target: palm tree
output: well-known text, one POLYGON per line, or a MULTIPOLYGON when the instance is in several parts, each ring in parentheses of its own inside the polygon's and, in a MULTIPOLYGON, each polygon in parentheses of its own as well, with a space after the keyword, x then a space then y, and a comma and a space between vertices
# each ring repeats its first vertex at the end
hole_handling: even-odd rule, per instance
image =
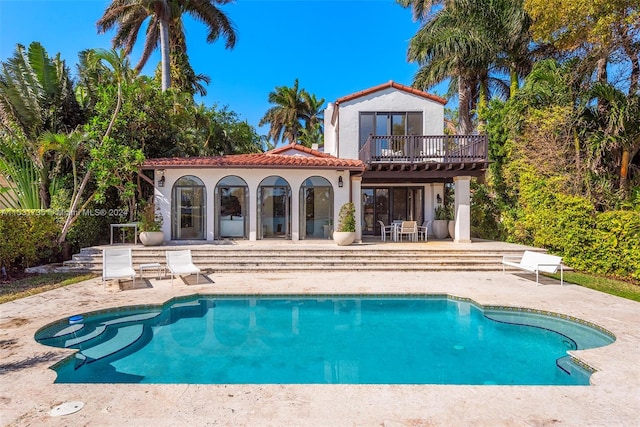
POLYGON ((471 111, 475 105, 473 97, 473 90, 479 81, 479 74, 484 73, 489 67, 490 48, 469 19, 469 14, 460 7, 448 6, 436 13, 435 17, 424 24, 415 36, 411 39, 408 54, 409 60, 418 62, 421 67, 414 77, 414 86, 422 88, 428 88, 447 79, 452 78, 452 85, 457 86, 459 111, 459 134, 470 134, 473 130, 471 111))
POLYGON ((446 0, 396 0, 400 5, 406 8, 411 7, 413 13, 413 17, 415 21, 422 21, 427 19, 431 10, 435 6, 440 5, 446 2, 446 0))
POLYGON ((310 148, 317 144, 318 147, 323 144, 323 134, 319 123, 317 123, 311 128, 302 128, 298 141, 302 145, 310 148))
POLYGON ((260 121, 259 126, 270 124, 269 137, 276 142, 287 140, 291 143, 295 143, 298 135, 302 126, 300 121, 308 110, 302 96, 304 90, 300 91, 298 79, 295 79, 293 87, 282 86, 276 87, 275 90, 269 93, 268 98, 269 103, 276 104, 268 110, 260 121))
POLYGON ((45 132, 40 138, 40 145, 39 150, 42 156, 46 151, 52 151, 59 154, 63 159, 65 158, 69 160, 71 164, 73 181, 73 188, 71 200, 75 200, 78 189, 78 175, 77 164, 79 157, 85 149, 84 145, 88 136, 78 130, 75 130, 69 134, 65 134, 49 132, 45 132))
POLYGON ((317 99, 315 94, 310 94, 303 89, 300 94, 305 105, 305 110, 302 114, 302 118, 305 123, 305 129, 309 132, 317 131, 322 135, 323 127, 323 109, 325 98, 317 99))
POLYGON ((586 116, 596 127, 590 138, 591 142, 597 141, 602 150, 607 152, 613 159, 610 164, 619 166, 618 174, 619 178, 618 186, 622 193, 623 198, 628 197, 629 193, 628 183, 629 169, 631 162, 640 150, 640 123, 638 119, 640 115, 640 95, 636 94, 628 96, 608 83, 596 82, 591 90, 592 101, 597 99, 597 103, 590 103, 586 116))
MULTIPOLYGON (((464 134, 472 132, 472 110, 487 104, 490 89, 506 95, 508 87, 501 79, 491 76, 494 72, 509 73, 511 80, 511 96, 518 87, 518 79, 526 74, 530 68, 529 37, 528 28, 531 22, 522 5, 522 1, 500 0, 487 1, 451 0, 439 3, 444 6, 431 15, 410 42, 408 56, 410 60, 418 62, 421 66, 414 79, 414 86, 425 88, 451 78, 450 92, 457 92, 459 104, 459 132, 464 134)), ((397 0, 404 5, 412 5, 415 13, 421 11, 423 18, 435 3, 424 0, 397 0)))
POLYGON ((311 132, 322 131, 322 107, 324 103, 324 98, 318 100, 314 94, 310 94, 304 89, 299 89, 299 80, 295 79, 293 87, 288 87, 284 86, 276 87, 274 91, 269 93, 268 99, 271 104, 276 105, 268 110, 260 121, 259 126, 270 124, 270 129, 268 135, 275 142, 287 140, 291 143, 296 142, 303 128, 309 133, 311 132))
MULTIPOLYGON (((97 23, 98 32, 103 33, 116 27, 116 33, 112 42, 114 48, 123 48, 127 54, 131 52, 137 40, 138 34, 146 20, 150 18, 146 32, 145 44, 142 55, 135 69, 140 72, 159 43, 161 48, 162 84, 163 92, 171 86, 170 57, 179 54, 186 55, 186 44, 182 22, 182 15, 187 14, 206 25, 208 29, 207 42, 212 43, 222 36, 226 38, 226 48, 230 49, 234 47, 236 42, 236 34, 233 24, 228 18, 216 5, 229 4, 233 0, 113 0, 97 23)), ((185 66, 185 73, 193 72, 187 61, 183 58, 177 62, 185 66)))
POLYGON ((24 144, 23 149, 39 172, 39 190, 41 207, 48 208, 50 201, 49 186, 50 182, 49 175, 50 159, 41 156, 38 151, 40 135, 47 131, 68 133, 85 121, 85 114, 75 97, 73 84, 69 76, 69 71, 59 54, 54 58, 50 58, 41 44, 33 41, 27 49, 19 43, 13 56, 1 64, 0 77, 0 125, 4 133, 19 144, 24 144))

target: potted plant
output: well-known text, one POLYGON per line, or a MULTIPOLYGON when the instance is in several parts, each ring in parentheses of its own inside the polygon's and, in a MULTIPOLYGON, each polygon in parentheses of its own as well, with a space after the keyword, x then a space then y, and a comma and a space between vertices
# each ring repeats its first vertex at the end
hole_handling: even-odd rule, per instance
POLYGON ((337 228, 333 233, 333 238, 337 245, 343 246, 352 244, 355 239, 356 224, 355 219, 355 205, 350 202, 344 204, 340 209, 337 228))
POLYGON ((438 205, 435 210, 435 218, 433 222, 432 227, 434 235, 437 239, 443 239, 448 237, 449 233, 448 227, 448 223, 451 218, 451 210, 443 205, 438 205))
POLYGON ((139 235, 141 243, 146 246, 151 246, 160 245, 164 239, 164 235, 162 231, 162 216, 157 212, 153 203, 146 203, 143 207, 141 213, 141 218, 138 226, 140 231, 139 235))

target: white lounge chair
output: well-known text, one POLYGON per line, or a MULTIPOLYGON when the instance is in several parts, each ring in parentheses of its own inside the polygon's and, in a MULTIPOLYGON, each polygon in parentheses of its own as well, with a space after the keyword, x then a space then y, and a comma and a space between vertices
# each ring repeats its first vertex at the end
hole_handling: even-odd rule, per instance
POLYGON ((386 226, 383 221, 379 220, 377 221, 380 227, 381 233, 381 240, 386 242, 386 238, 387 234, 390 238, 393 238, 393 225, 390 225, 386 226))
POLYGON ((135 287, 135 276, 136 274, 132 264, 132 255, 131 248, 120 248, 116 249, 103 249, 103 261, 102 276, 103 286, 106 286, 106 280, 125 278, 130 278, 133 280, 133 284, 135 287))
POLYGON ((179 250, 175 251, 166 251, 166 262, 167 268, 171 274, 171 285, 173 285, 173 279, 175 275, 188 274, 197 274, 196 283, 197 285, 199 281, 199 274, 201 270, 192 263, 191 250, 179 250))
POLYGON ((504 274, 505 266, 514 267, 526 271, 535 272, 536 276, 536 282, 539 286, 539 272, 556 273, 560 268, 560 273, 561 285, 563 285, 563 272, 562 257, 526 250, 522 257, 504 256, 502 261, 504 274), (519 259, 519 262, 514 262, 514 260, 519 259))

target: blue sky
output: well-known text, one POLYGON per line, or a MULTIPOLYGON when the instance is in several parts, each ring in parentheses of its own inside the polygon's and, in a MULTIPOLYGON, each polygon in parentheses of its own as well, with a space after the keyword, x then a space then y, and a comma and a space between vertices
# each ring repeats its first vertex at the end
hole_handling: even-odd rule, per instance
MULTIPOLYGON (((419 25, 412 20, 411 10, 401 8, 394 0, 238 0, 221 8, 234 23, 238 34, 237 46, 232 50, 224 50, 224 40, 207 45, 205 27, 196 21, 186 20, 186 32, 189 58, 195 71, 212 77, 207 96, 200 101, 207 105, 227 106, 255 127, 269 107, 268 94, 277 86, 292 86, 297 77, 302 88, 330 103, 340 97, 392 80, 409 86, 418 67, 406 61, 408 41, 416 32, 419 25)), ((74 70, 78 52, 90 48, 110 48, 113 33, 97 35, 95 24, 109 4, 109 0, 0 0, 0 61, 11 57, 17 43, 26 45, 38 40, 52 57, 59 52, 68 65, 74 70)), ((132 65, 138 61, 145 34, 141 34, 131 58, 132 65)), ((152 75, 159 60, 157 53, 150 60, 143 73, 152 75)), ((429 92, 443 95, 446 88, 441 84, 429 92)), ((266 134, 266 128, 261 128, 258 133, 266 134)))

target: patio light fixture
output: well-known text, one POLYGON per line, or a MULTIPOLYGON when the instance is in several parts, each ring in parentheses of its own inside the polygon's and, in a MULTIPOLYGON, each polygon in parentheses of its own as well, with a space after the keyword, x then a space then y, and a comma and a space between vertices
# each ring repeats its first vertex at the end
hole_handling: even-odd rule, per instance
POLYGON ((341 188, 343 187, 343 180, 342 176, 339 176, 338 183, 338 187, 341 188))
POLYGON ((157 170, 160 175, 160 179, 158 181, 158 187, 164 187, 165 183, 164 169, 157 170))
POLYGON ((442 198, 439 193, 438 195, 437 193, 436 198, 437 204, 442 204, 442 198))

